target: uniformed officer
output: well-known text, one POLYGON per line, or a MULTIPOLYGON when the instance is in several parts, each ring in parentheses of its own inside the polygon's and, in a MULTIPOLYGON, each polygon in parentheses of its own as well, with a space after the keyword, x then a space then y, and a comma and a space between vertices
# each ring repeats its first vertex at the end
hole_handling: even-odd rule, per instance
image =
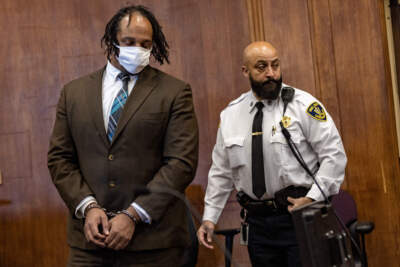
POLYGON ((253 42, 244 49, 242 74, 250 80, 251 90, 230 103, 221 113, 218 133, 212 156, 213 162, 210 170, 205 199, 203 222, 197 233, 200 243, 208 248, 212 248, 212 236, 214 229, 233 187, 248 200, 249 206, 244 206, 247 212, 246 221, 249 227, 248 242, 249 255, 253 266, 301 266, 294 228, 289 212, 293 209, 315 200, 322 200, 323 196, 314 182, 292 153, 282 132, 280 124, 287 129, 308 167, 314 174, 324 193, 328 196, 337 193, 344 178, 345 168, 347 160, 341 139, 332 119, 320 102, 310 94, 295 88, 293 97, 284 112, 284 104, 281 97, 282 88, 287 87, 282 81, 280 62, 277 50, 268 42, 253 42), (283 197, 287 204, 277 203, 278 195, 283 197), (261 202, 264 204, 262 210, 253 205, 261 202))

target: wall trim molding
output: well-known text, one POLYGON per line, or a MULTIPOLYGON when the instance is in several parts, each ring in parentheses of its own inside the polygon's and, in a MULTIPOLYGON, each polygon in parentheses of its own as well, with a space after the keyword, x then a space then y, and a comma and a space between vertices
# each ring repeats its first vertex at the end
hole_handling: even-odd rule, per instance
POLYGON ((397 75, 396 59, 395 50, 395 44, 393 35, 392 20, 391 11, 390 0, 384 0, 384 12, 386 31, 386 35, 384 38, 387 42, 383 45, 387 47, 387 51, 389 62, 390 70, 391 86, 393 93, 394 114, 396 127, 398 148, 399 158, 400 156, 400 112, 399 93, 397 75))
POLYGON ((265 41, 264 27, 263 10, 263 1, 261 0, 246 0, 246 5, 248 13, 249 21, 249 26, 250 38, 251 42, 258 41, 265 41))

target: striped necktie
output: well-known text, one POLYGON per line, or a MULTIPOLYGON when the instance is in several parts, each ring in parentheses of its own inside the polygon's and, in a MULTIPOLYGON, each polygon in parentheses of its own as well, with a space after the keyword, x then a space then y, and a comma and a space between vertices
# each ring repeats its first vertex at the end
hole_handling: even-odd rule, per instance
POLYGON ((123 110, 123 108, 125 104, 128 97, 128 83, 130 79, 130 75, 128 73, 122 72, 118 74, 117 78, 121 80, 123 82, 123 86, 122 87, 115 98, 113 102, 109 118, 108 126, 107 131, 107 136, 110 142, 111 142, 116 131, 118 122, 123 110))

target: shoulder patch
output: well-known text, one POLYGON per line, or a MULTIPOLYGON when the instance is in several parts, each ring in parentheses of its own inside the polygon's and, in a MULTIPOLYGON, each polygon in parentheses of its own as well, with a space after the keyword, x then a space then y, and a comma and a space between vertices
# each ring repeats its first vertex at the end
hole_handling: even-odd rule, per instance
POLYGON ((313 118, 319 121, 321 121, 325 122, 327 119, 326 113, 325 112, 322 106, 317 102, 313 102, 307 109, 307 114, 311 116, 313 118))

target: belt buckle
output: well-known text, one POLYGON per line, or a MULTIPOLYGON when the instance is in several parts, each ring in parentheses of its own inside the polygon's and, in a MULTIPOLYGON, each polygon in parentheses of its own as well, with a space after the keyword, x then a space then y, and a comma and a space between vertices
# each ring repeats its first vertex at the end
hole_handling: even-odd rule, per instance
POLYGON ((275 200, 272 200, 273 205, 275 209, 278 209, 278 205, 277 207, 275 200))
POLYGON ((277 206, 274 200, 272 198, 271 200, 267 200, 266 204, 267 204, 268 207, 273 206, 276 210, 277 208, 277 206))

